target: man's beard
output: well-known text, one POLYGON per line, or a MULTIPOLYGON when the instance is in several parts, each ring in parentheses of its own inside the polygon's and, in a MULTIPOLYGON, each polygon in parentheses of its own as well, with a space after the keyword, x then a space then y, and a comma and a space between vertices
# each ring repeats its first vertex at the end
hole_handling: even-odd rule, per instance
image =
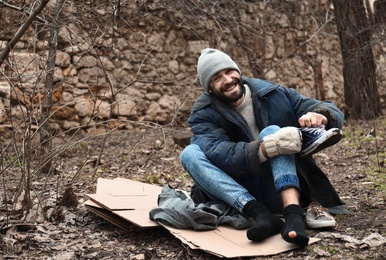
POLYGON ((228 103, 228 102, 232 103, 237 101, 243 96, 244 92, 243 87, 240 80, 238 79, 234 79, 231 83, 223 86, 220 91, 216 91, 212 89, 212 94, 218 99, 228 103), (237 84, 238 84, 239 90, 239 91, 230 95, 228 95, 224 94, 223 90, 225 90, 230 86, 237 84))

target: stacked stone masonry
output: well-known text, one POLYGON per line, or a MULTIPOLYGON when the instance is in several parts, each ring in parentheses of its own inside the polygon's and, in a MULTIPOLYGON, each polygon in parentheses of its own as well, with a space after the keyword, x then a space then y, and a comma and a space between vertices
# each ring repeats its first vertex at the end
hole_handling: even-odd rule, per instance
MULTIPOLYGON (((270 5, 265 6, 263 1, 250 1, 240 3, 238 8, 223 9, 222 14, 206 0, 196 1, 198 7, 203 7, 201 13, 196 10, 185 10, 180 1, 155 0, 151 1, 122 1, 119 10, 109 1, 96 0, 92 1, 67 1, 61 20, 54 73, 50 127, 56 131, 64 131, 77 128, 104 127, 107 122, 110 128, 118 127, 131 128, 138 124, 153 123, 164 125, 184 125, 194 101, 203 91, 196 75, 196 60, 204 47, 216 47, 230 54, 238 63, 244 76, 258 76, 298 90, 304 95, 331 100, 337 103, 339 107, 344 108, 342 65, 339 43, 333 19, 324 24, 332 15, 328 1, 275 1, 270 5), (315 90, 316 69, 322 78, 322 90, 315 90), (231 16, 236 18, 236 23, 220 20, 231 16), (236 25, 245 27, 236 30, 236 25), (221 22, 216 22, 216 14, 221 22), (248 44, 246 49, 241 44, 248 44)), ((47 70, 49 27, 37 22, 32 25, 13 50, 1 68, 0 85, 0 126, 8 128, 30 121, 37 129, 43 100, 47 96, 45 81, 47 70)), ((1 51, 20 25, 13 21, 22 19, 21 13, 1 6, 1 51)), ((380 51, 374 50, 377 67, 377 78, 383 104, 385 95, 385 73, 386 62, 384 45, 380 51)), ((48 19, 55 6, 51 3, 40 17, 48 19)))

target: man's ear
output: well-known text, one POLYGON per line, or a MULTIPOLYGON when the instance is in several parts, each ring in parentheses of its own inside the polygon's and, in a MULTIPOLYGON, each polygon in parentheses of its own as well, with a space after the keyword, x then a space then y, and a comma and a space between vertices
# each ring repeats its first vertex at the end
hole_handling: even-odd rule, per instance
POLYGON ((212 93, 212 90, 210 86, 208 88, 208 93, 212 93))

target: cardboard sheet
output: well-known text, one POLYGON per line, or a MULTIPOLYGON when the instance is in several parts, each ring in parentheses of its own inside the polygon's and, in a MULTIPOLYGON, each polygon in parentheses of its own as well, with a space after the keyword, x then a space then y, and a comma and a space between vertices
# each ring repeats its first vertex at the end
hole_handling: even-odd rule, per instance
POLYGON ((105 219, 116 226, 125 231, 128 232, 135 228, 135 227, 138 228, 138 226, 127 220, 115 214, 112 214, 112 212, 108 210, 103 208, 97 204, 90 200, 89 200, 84 203, 84 204, 87 209, 92 212, 101 217, 105 219))
MULTIPOLYGON (((104 218, 122 229, 129 231, 134 225, 140 228, 148 228, 161 227, 158 223, 149 219, 149 211, 157 206, 158 195, 160 194, 162 187, 157 186, 121 178, 111 180, 99 178, 97 184, 97 189, 96 194, 87 195, 90 199, 84 203, 89 210, 104 218)), ((297 248, 295 245, 285 242, 279 234, 258 243, 249 241, 246 236, 246 230, 237 230, 233 228, 225 226, 220 226, 216 230, 206 231, 183 230, 164 225, 163 226, 171 232, 174 236, 193 249, 199 249, 220 257, 232 258, 237 257, 248 257, 274 255, 297 248)), ((317 238, 310 238, 310 244, 320 240, 317 238)))
POLYGON ((103 207, 91 200, 87 200, 84 204, 88 210, 105 219, 120 228, 126 231, 132 230, 136 228, 152 228, 161 226, 156 222, 149 219, 149 210, 134 210, 112 211, 107 209, 103 207))
POLYGON ((149 219, 149 211, 157 206, 158 195, 160 194, 162 187, 157 186, 121 178, 117 178, 113 180, 99 178, 97 182, 97 189, 96 194, 90 194, 87 196, 91 199, 84 204, 95 213, 120 227, 122 226, 122 221, 117 220, 118 217, 128 222, 128 224, 132 223, 142 228, 156 227, 160 225, 154 221, 149 219), (102 216, 107 214, 102 209, 109 211, 111 216, 102 216))
MULTIPOLYGON (((246 234, 246 230, 237 230, 231 227, 225 226, 219 226, 216 230, 210 231, 179 230, 168 226, 165 226, 170 232, 184 243, 193 249, 200 249, 219 257, 233 258, 240 257, 267 256, 289 251, 298 247, 283 240, 279 234, 266 239, 262 242, 253 242, 247 239, 246 234)), ((309 244, 314 243, 320 239, 315 238, 311 238, 309 244)))

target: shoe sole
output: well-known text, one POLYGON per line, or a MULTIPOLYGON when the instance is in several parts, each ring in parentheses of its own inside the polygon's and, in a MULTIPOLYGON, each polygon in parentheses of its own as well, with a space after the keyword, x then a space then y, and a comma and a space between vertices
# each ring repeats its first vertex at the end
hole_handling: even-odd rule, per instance
POLYGON ((331 133, 330 135, 326 135, 316 141, 308 147, 300 152, 300 156, 303 157, 305 156, 314 154, 322 150, 339 142, 342 138, 342 132, 339 128, 335 130, 330 132, 331 133))
POLYGON ((335 227, 336 223, 336 221, 335 220, 327 221, 320 221, 310 222, 306 220, 306 223, 308 227, 316 229, 319 228, 328 228, 335 227))

